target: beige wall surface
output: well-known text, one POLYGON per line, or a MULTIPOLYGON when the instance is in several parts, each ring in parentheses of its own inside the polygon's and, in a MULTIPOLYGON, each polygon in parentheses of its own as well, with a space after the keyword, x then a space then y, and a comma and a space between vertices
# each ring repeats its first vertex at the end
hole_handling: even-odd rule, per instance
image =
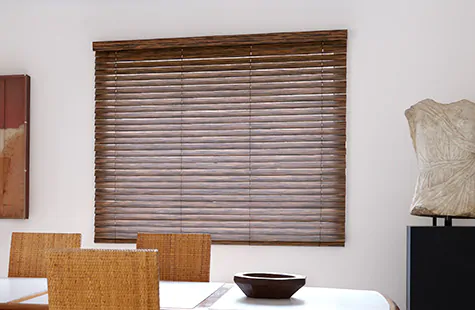
POLYGON ((237 272, 263 270, 297 273, 308 275, 307 285, 377 290, 391 297, 405 309, 406 225, 430 225, 430 220, 410 217, 408 213, 417 174, 417 168, 404 110, 421 99, 429 97, 442 102, 450 102, 464 98, 475 101, 475 42, 473 38, 475 2, 459 0, 402 0, 398 1, 364 0, 309 1, 299 0, 243 0, 235 1, 213 0, 136 1, 115 0, 0 0, 0 75, 25 73, 31 75, 31 211, 29 220, 0 220, 0 277, 6 276, 11 231, 50 231, 83 233, 83 247, 115 247, 93 243, 94 154, 93 145, 94 99, 94 56, 91 46, 92 41, 105 40, 152 38, 333 29, 349 29, 348 82, 348 160, 347 243, 343 248, 244 246, 212 246, 211 279, 215 281, 232 281, 232 275, 237 272))

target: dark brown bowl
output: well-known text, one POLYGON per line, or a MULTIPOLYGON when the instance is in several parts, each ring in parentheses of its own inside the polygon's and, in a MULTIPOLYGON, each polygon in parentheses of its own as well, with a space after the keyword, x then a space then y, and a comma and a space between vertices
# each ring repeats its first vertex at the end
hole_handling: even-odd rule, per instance
POLYGON ((291 274, 269 273, 249 272, 247 273, 239 273, 234 275, 234 281, 247 297, 256 298, 281 299, 288 299, 296 292, 306 284, 306 277, 304 276, 291 274))

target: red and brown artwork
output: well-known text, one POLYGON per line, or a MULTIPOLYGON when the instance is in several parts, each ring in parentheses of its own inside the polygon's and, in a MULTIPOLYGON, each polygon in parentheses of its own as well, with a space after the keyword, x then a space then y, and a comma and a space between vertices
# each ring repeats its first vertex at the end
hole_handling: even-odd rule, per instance
POLYGON ((0 218, 23 219, 28 217, 28 204, 29 180, 28 176, 29 166, 29 132, 28 128, 29 124, 29 77, 25 75, 17 75, 13 76, 0 76, 0 218))

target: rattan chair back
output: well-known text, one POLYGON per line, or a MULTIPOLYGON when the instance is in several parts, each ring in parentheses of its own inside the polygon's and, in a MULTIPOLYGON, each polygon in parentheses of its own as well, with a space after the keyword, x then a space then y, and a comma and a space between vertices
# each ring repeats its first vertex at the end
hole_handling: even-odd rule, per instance
POLYGON ((48 271, 47 275, 48 283, 48 301, 50 310, 102 309, 159 310, 159 277, 158 250, 107 250, 89 249, 65 250, 52 250, 48 252, 48 271))
POLYGON ((81 244, 81 234, 77 233, 32 233, 12 232, 8 277, 21 277, 46 278, 46 268, 45 251, 49 249, 58 248, 80 248, 81 244))
POLYGON ((159 251, 160 273, 161 280, 168 281, 209 282, 210 274, 211 236, 207 234, 159 234, 139 233, 137 239, 137 249, 156 249, 159 251))

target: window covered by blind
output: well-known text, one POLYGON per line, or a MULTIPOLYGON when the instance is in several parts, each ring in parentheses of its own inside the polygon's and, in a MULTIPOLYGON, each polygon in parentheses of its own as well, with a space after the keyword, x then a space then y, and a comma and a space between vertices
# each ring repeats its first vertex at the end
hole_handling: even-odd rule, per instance
POLYGON ((137 232, 178 233, 210 233, 214 243, 315 245, 343 245, 345 237, 346 105, 346 30, 328 31, 107 42, 95 42, 96 59, 95 168, 95 242, 135 242, 137 232))

